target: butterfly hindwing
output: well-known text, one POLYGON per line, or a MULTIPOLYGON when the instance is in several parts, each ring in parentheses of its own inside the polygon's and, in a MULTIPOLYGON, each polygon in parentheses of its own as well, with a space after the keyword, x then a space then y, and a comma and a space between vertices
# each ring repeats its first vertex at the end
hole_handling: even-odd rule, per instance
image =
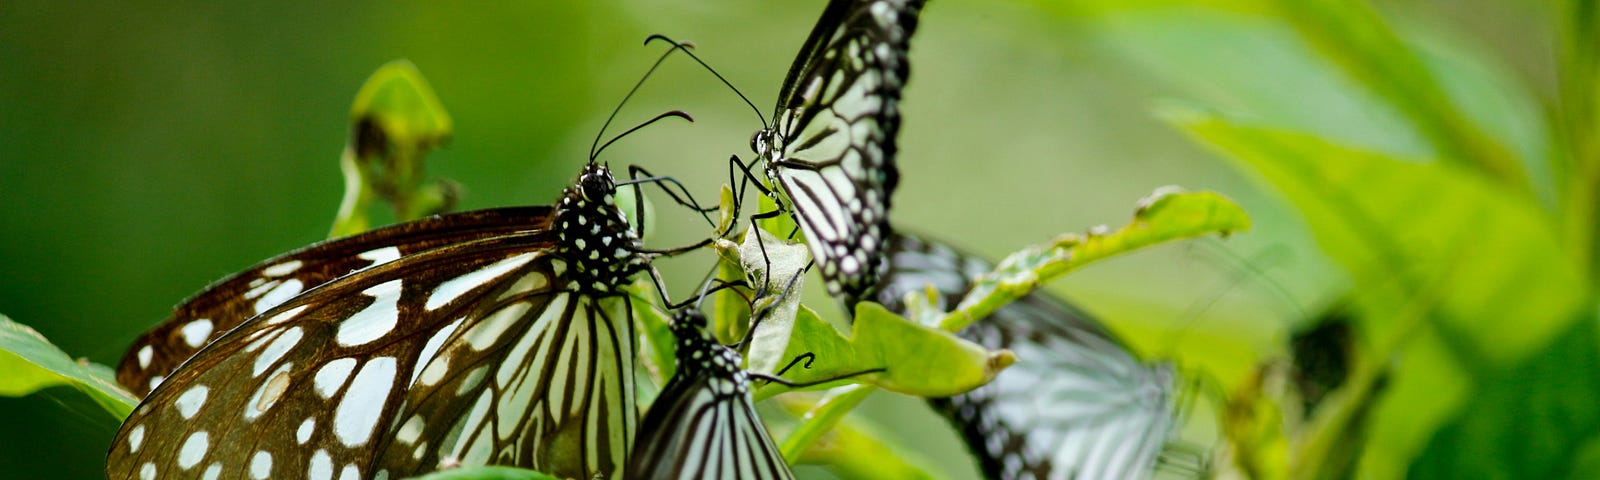
POLYGON ((781 90, 772 129, 758 133, 756 145, 770 182, 784 195, 820 267, 830 293, 859 298, 873 286, 880 271, 885 243, 891 231, 888 220, 891 196, 899 181, 894 159, 900 121, 898 103, 910 70, 906 52, 923 2, 919 0, 831 0, 789 72, 781 90))
MULTIPOLYGON (((1043 292, 1034 292, 964 329, 959 335, 991 349, 1007 348, 1016 352, 1018 361, 988 384, 962 395, 929 401, 959 430, 989 479, 1112 479, 1149 477, 1168 442, 1176 418, 1173 394, 1176 380, 1169 366, 1143 363, 1086 312, 1043 292)), ((974 278, 991 270, 989 263, 932 242, 897 233, 890 245, 891 266, 877 300, 895 311, 904 311, 901 295, 934 287, 948 306, 958 304, 974 278)))
POLYGON ((175 368, 204 346, 250 318, 305 291, 349 273, 441 246, 517 232, 543 228, 549 223, 550 207, 538 206, 491 209, 432 217, 315 244, 269 259, 212 284, 177 307, 170 318, 140 336, 118 364, 117 373, 118 382, 138 395, 146 394, 175 368))

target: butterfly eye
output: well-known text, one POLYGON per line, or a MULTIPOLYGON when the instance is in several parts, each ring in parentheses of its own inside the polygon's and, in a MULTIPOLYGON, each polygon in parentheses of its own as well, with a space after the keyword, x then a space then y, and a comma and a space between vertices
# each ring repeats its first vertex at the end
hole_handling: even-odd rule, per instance
POLYGON ((602 174, 585 173, 580 180, 581 193, 586 200, 600 202, 605 201, 607 196, 611 194, 615 191, 615 186, 608 172, 601 171, 602 174))
POLYGON ((760 130, 753 134, 750 140, 750 147, 752 151, 758 155, 762 155, 766 149, 764 147, 769 131, 765 130, 760 130))

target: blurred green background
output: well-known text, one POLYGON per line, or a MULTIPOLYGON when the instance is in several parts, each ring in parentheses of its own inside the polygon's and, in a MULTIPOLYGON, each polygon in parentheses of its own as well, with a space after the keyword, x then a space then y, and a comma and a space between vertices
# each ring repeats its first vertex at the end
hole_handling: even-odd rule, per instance
MULTIPOLYGON (((426 76, 455 120, 455 138, 428 161, 431 173, 466 185, 461 208, 549 203, 576 172, 606 116, 662 49, 640 45, 651 32, 696 42, 699 53, 769 115, 782 77, 821 9, 823 1, 582 2, 347 2, 337 6, 230 2, 23 2, 0 1, 0 239, 0 313, 32 326, 73 355, 113 365, 131 339, 211 280, 325 236, 342 192, 337 160, 348 131, 347 112, 356 90, 372 71, 390 59, 410 58, 426 76)), ((1233 386, 1260 359, 1280 355, 1287 331, 1336 300, 1349 283, 1318 250, 1301 219, 1276 193, 1234 170, 1154 116, 1155 107, 1171 101, 1195 102, 1391 154, 1428 156, 1428 142, 1394 111, 1327 62, 1280 21, 1242 2, 988 2, 932 0, 912 45, 912 75, 903 106, 897 224, 993 256, 1098 224, 1123 225, 1140 197, 1165 184, 1222 192, 1245 206, 1257 228, 1236 237, 1156 248, 1089 268, 1052 285, 1101 315, 1148 357, 1167 358, 1233 386)), ((1433 63, 1463 73, 1445 80, 1465 111, 1523 158, 1542 158, 1548 148, 1536 98, 1551 92, 1549 14, 1543 2, 1385 0, 1376 7, 1433 63)), ((727 155, 750 156, 748 138, 761 122, 737 97, 686 58, 669 61, 626 108, 608 136, 667 109, 685 109, 698 121, 661 123, 616 144, 599 159, 617 166, 635 163, 681 179, 706 200, 727 177, 727 155)), ((19 478, 99 478, 112 430, 88 411, 66 412, 56 403, 63 390, 24 398, 0 398, 0 472, 19 478)), ((954 478, 975 478, 975 471, 948 428, 915 400, 880 393, 860 413, 900 445, 954 478)), ((663 225, 661 246, 705 236, 698 224, 663 225)), ((1548 178, 1548 169, 1530 163, 1533 178, 1548 178)), ((828 305, 813 287, 811 305, 828 305)))

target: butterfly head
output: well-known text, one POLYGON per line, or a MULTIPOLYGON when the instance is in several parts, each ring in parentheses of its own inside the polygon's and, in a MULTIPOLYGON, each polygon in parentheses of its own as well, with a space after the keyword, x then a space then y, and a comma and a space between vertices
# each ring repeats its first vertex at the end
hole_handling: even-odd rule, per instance
POLYGON ((781 141, 781 137, 774 129, 763 129, 755 132, 750 141, 752 150, 759 157, 763 159, 769 160, 773 152, 777 151, 777 146, 781 141))
POLYGON ((601 164, 590 164, 585 166, 573 186, 566 189, 553 221, 553 227, 559 240, 558 254, 569 263, 573 280, 577 289, 594 293, 610 293, 631 282, 631 277, 646 268, 646 259, 636 252, 640 242, 623 213, 616 205, 616 184, 608 168, 601 164))

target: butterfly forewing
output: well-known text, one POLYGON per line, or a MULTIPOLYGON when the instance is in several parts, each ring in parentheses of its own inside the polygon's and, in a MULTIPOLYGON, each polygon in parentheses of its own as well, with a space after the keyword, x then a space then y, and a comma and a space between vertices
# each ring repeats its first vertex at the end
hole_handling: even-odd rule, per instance
POLYGON ((548 228, 550 208, 540 206, 491 209, 432 217, 316 244, 266 260, 211 285, 178 306, 171 317, 139 337, 117 366, 118 382, 139 395, 146 394, 175 368, 201 348, 246 320, 312 288, 347 274, 441 246, 518 232, 548 228))
POLYGON ((899 175, 894 160, 899 122, 898 102, 910 69, 907 60, 908 44, 923 2, 919 0, 833 0, 798 55, 782 87, 772 131, 762 132, 757 148, 764 160, 769 180, 782 192, 820 265, 830 293, 859 298, 876 283, 890 229, 887 216, 899 175))
MULTIPOLYGON (((1173 393, 1176 379, 1168 366, 1144 364, 1088 314, 1066 302, 1038 291, 1004 307, 959 334, 991 349, 1007 348, 1016 352, 1019 361, 981 388, 953 397, 929 401, 958 428, 989 479, 1114 479, 1150 477, 1160 453, 1167 447, 1175 420, 1173 393)), ((959 253, 947 247, 905 235, 896 235, 890 245, 891 266, 877 300, 896 311, 904 311, 901 296, 909 292, 921 292, 930 285, 940 292, 946 305, 954 305, 964 296, 972 279, 990 270, 988 263, 959 253)))
POLYGON ((676 356, 678 368, 646 414, 629 460, 628 479, 793 479, 792 474, 757 414, 749 392, 749 376, 740 367, 740 356, 731 349, 719 344, 704 330, 705 320, 699 313, 680 312, 674 318, 673 333, 678 339, 676 356))

